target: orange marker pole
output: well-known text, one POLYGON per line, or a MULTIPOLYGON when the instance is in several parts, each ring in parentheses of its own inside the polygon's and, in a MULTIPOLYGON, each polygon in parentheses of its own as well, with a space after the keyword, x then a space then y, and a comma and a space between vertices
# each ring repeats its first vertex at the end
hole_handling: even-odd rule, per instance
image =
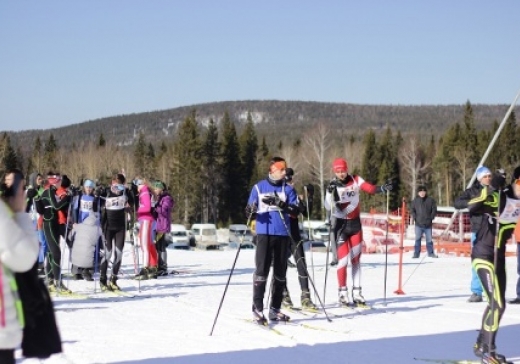
POLYGON ((401 216, 400 234, 399 255, 399 261, 398 284, 398 288, 393 293, 399 295, 403 295, 406 293, 402 289, 402 268, 404 248, 404 237, 406 229, 405 216, 406 218, 406 206, 405 197, 402 201, 401 216))

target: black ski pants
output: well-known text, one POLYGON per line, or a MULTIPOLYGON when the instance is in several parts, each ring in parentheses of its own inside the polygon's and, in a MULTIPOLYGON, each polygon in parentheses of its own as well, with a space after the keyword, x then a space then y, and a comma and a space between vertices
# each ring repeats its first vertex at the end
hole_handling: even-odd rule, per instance
POLYGON ((264 297, 266 288, 266 284, 272 262, 273 264, 272 293, 270 308, 280 309, 283 296, 283 292, 286 282, 287 260, 287 254, 289 243, 289 236, 267 235, 259 234, 257 237, 257 244, 255 254, 255 270, 253 278, 254 282, 253 291, 253 304, 254 308, 260 311, 264 309, 264 297))
POLYGON ((49 252, 47 257, 46 268, 46 272, 49 278, 57 280, 61 278, 61 259, 60 236, 60 226, 57 220, 51 219, 53 220, 43 220, 43 229, 45 237, 48 246, 49 252))
POLYGON ((102 251, 102 258, 100 266, 100 277, 107 277, 108 264, 113 254, 115 259, 111 262, 112 264, 112 276, 117 278, 118 273, 120 269, 122 262, 122 258, 125 240, 125 236, 126 230, 124 229, 114 230, 107 229, 104 234, 105 240, 102 239, 103 248, 102 251))

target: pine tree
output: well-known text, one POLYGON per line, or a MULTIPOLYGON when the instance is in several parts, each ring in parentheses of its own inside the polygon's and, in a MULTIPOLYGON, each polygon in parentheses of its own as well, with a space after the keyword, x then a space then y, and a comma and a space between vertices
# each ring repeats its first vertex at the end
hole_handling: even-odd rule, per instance
POLYGON ((58 147, 55 139, 53 134, 51 133, 44 147, 43 152, 43 166, 46 171, 53 170, 51 171, 56 171, 58 167, 57 157, 58 153, 58 147))
POLYGON ((11 143, 10 136, 4 131, 2 138, 0 146, 1 146, 1 167, 3 171, 10 169, 17 168, 21 167, 18 162, 17 154, 11 143))
POLYGON ((257 161, 257 154, 259 149, 257 136, 252 118, 250 113, 248 113, 246 125, 240 137, 241 159, 243 167, 243 178, 247 185, 248 190, 255 184, 257 180, 252 178, 256 177, 257 161))
POLYGON ((363 145, 364 151, 362 160, 361 173, 363 178, 371 183, 377 183, 379 167, 381 160, 376 139, 376 135, 372 129, 369 129, 365 135, 363 141, 363 145))
POLYGON ((172 175, 176 177, 172 182, 173 187, 177 196, 176 202, 180 220, 185 224, 202 221, 202 214, 200 209, 201 191, 201 145, 196 116, 196 110, 192 110, 180 125, 178 130, 178 134, 173 146, 172 175))
POLYGON ((106 141, 104 137, 103 133, 100 133, 98 141, 98 147, 105 147, 106 145, 106 141))
POLYGON ((146 162, 147 160, 146 155, 147 151, 147 147, 144 134, 141 131, 138 136, 138 139, 135 146, 133 154, 134 169, 136 172, 136 174, 142 177, 151 177, 148 175, 146 175, 146 162))
POLYGON ((218 221, 218 196, 222 181, 220 162, 220 146, 218 129, 213 119, 210 119, 207 130, 205 134, 202 146, 202 151, 201 155, 203 168, 201 174, 203 195, 202 200, 203 221, 210 221, 214 222, 218 221))
POLYGON ((244 220, 244 210, 247 200, 247 185, 243 181, 241 170, 242 166, 240 158, 240 149, 234 123, 230 118, 228 112, 225 112, 223 119, 221 123, 222 129, 222 159, 221 163, 222 179, 222 188, 219 194, 219 221, 224 224, 231 223, 237 223, 244 220))

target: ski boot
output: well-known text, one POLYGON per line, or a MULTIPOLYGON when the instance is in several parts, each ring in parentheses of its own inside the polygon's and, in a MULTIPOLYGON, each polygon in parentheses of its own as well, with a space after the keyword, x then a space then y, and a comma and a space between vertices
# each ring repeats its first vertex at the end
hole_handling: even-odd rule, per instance
POLYGON ((288 322, 290 319, 290 317, 281 312, 280 309, 273 308, 271 307, 269 311, 269 319, 270 321, 283 322, 288 322))
POLYGON ((289 294, 289 292, 286 287, 283 292, 282 305, 285 308, 291 309, 295 307, 294 306, 289 294))
POLYGON ((82 275, 82 279, 86 281, 92 281, 94 280, 92 276, 92 273, 90 271, 86 270, 85 270, 82 275))
POLYGON ((303 310, 311 311, 314 312, 318 311, 318 307, 312 302, 309 291, 303 290, 301 296, 301 306, 303 310))
POLYGON ((107 277, 105 276, 101 276, 99 279, 100 288, 102 292, 111 291, 110 287, 107 284, 107 277))
POLYGON ((254 305, 252 307, 253 316, 253 320, 258 324, 263 326, 267 326, 268 322, 263 313, 262 310, 260 310, 256 309, 254 305))
POLYGON ((54 281, 49 281, 47 285, 47 288, 50 293, 56 293, 57 289, 55 283, 54 285, 54 281))
POLYGON ((340 307, 350 307, 348 299, 348 289, 345 287, 340 287, 339 291, 338 292, 338 303, 340 307))
POLYGON ((65 286, 62 281, 55 281, 54 284, 56 288, 56 292, 59 294, 70 294, 73 292, 65 286))
POLYGON ((474 353, 477 357, 482 358, 482 362, 485 363, 498 364, 509 363, 504 355, 496 353, 496 347, 493 343, 490 349, 488 344, 482 342, 482 335, 480 332, 477 338, 477 341, 474 345, 473 349, 474 353))
POLYGON ((149 268, 148 269, 148 279, 157 279, 158 275, 158 271, 157 267, 151 267, 149 268))
POLYGON ((363 308, 369 308, 361 292, 361 287, 353 287, 352 292, 352 299, 354 307, 363 308))
POLYGON ((110 281, 108 283, 108 287, 110 291, 121 291, 120 287, 117 285, 116 280, 117 282, 117 277, 115 276, 111 276, 110 281))
POLYGON ((142 268, 138 274, 135 277, 136 280, 148 280, 149 278, 149 272, 148 268, 144 267, 146 268, 142 268))

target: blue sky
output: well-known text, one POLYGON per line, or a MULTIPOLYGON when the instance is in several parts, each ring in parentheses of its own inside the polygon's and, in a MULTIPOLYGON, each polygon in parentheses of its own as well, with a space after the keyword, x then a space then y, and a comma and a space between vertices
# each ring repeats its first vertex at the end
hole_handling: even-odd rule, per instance
POLYGON ((462 104, 469 100, 473 103, 510 104, 520 89, 520 1, 444 0, 283 1, 213 0, 146 0, 32 1, 2 0, 0 4, 0 130, 19 130, 57 127, 109 116, 159 110, 215 101, 271 99, 356 103, 361 104, 462 104))

